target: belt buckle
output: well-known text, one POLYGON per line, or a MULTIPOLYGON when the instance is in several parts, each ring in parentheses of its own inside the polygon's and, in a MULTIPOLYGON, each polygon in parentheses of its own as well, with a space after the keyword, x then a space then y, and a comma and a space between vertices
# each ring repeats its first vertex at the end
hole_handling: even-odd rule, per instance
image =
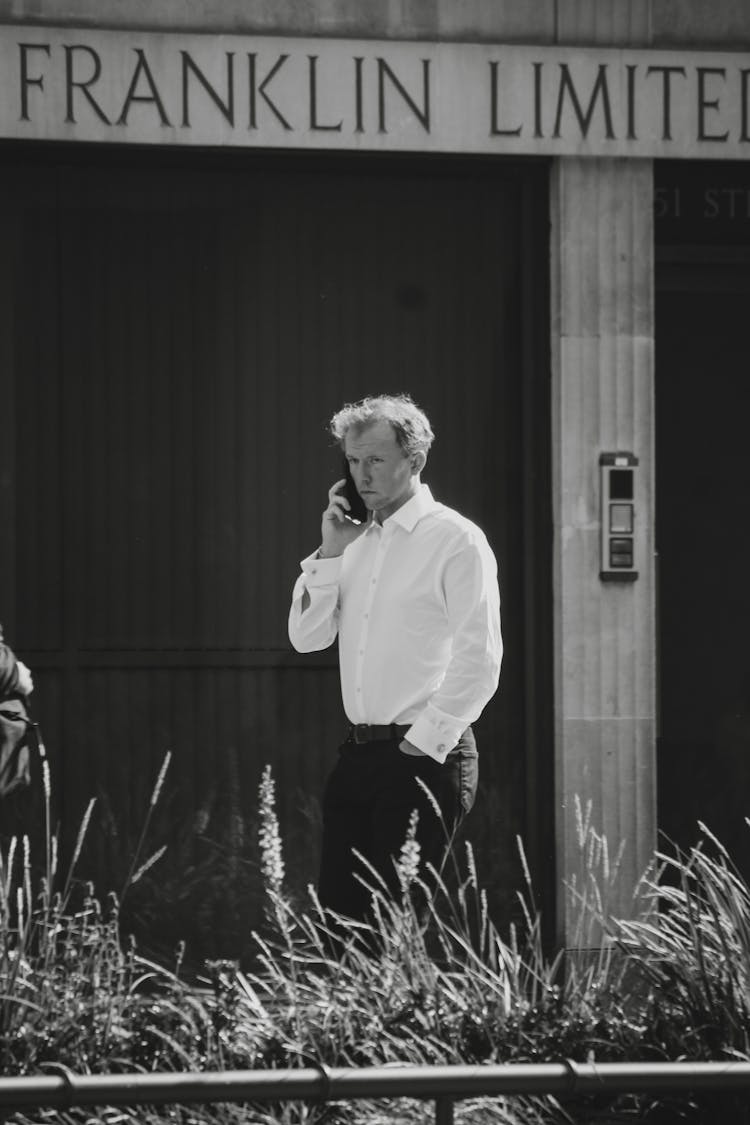
POLYGON ((363 744, 369 741, 369 725, 361 723, 353 725, 353 739, 356 744, 363 744))

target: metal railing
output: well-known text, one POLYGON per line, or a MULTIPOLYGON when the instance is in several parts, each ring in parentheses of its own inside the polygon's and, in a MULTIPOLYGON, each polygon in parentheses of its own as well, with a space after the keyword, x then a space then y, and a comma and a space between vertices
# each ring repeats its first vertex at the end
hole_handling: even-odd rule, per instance
POLYGON ((0 1120, 11 1111, 32 1108, 71 1108, 77 1106, 111 1106, 237 1102, 299 1101, 320 1102, 399 1098, 435 1100, 435 1125, 452 1125, 455 1101, 481 1096, 603 1094, 658 1092, 750 1090, 750 1062, 650 1063, 579 1063, 570 1061, 530 1064, 426 1066, 388 1066, 364 1068, 328 1068, 321 1064, 303 1069, 171 1073, 82 1075, 56 1064, 53 1074, 0 1078, 0 1120))

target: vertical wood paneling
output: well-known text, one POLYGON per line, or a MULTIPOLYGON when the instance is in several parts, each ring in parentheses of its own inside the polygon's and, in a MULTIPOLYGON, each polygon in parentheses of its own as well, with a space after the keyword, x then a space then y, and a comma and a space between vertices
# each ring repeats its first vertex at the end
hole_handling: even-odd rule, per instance
POLYGON ((5 643, 12 643, 14 639, 16 612, 16 553, 17 499, 18 483, 16 477, 16 392, 14 343, 15 315, 15 295, 18 282, 17 249, 19 242, 19 222, 14 207, 14 192, 8 190, 10 186, 7 181, 0 189, 0 240, 6 251, 0 259, 0 393, 3 402, 6 434, 0 445, 0 590, 4 592, 0 599, 0 625, 5 631, 5 643))
MULTIPOLYGON (((745 336, 750 295, 750 235, 747 226, 730 234, 731 248, 679 249, 657 245, 657 333, 656 404, 658 473, 657 486, 657 536, 659 557, 658 632, 659 661, 658 824, 665 837, 687 851, 700 836, 699 821, 716 834, 745 879, 750 871, 747 800, 750 772, 750 677, 747 657, 747 623, 750 618, 750 590, 745 580, 750 538, 747 522, 740 517, 750 483, 746 436, 750 399, 745 336), (700 434, 699 457, 685 458, 685 434, 700 434), (684 528, 701 528, 691 540, 690 565, 685 566, 684 528)), ((735 166, 723 174, 735 185, 739 174, 748 184, 748 169, 735 166)), ((705 233, 697 222, 682 239, 689 244, 705 233)), ((685 195, 693 188, 689 172, 679 169, 685 195)), ((696 181, 716 172, 695 168, 696 181)), ((713 229, 708 237, 720 242, 713 229)))
MULTIPOLYGON (((174 816, 200 811, 216 778, 228 779, 237 762, 240 805, 250 818, 263 764, 274 764, 286 829, 299 841, 305 834, 302 805, 313 809, 344 728, 334 651, 304 662, 289 653, 285 619, 299 560, 318 544, 320 515, 340 460, 325 431, 328 418, 343 402, 383 390, 409 390, 431 415, 438 437, 426 476, 437 496, 483 524, 501 562, 507 653, 501 690, 478 725, 485 771, 475 831, 484 837, 499 899, 510 900, 516 881, 515 835, 538 831, 538 810, 527 799, 524 750, 527 664, 523 614, 535 564, 523 555, 522 439, 528 401, 521 395, 524 253, 522 198, 528 175, 515 167, 300 160, 138 158, 120 153, 110 168, 94 154, 56 168, 58 189, 48 193, 39 243, 55 245, 54 288, 25 275, 26 318, 40 303, 60 331, 43 346, 62 370, 63 396, 50 449, 62 448, 57 482, 63 514, 47 576, 65 570, 65 634, 47 628, 27 601, 18 623, 49 649, 47 689, 67 701, 52 717, 69 835, 87 795, 101 788, 130 832, 136 833, 164 752, 173 751, 174 816)), ((31 373, 29 409, 37 410, 54 367, 31 336, 19 344, 18 371, 31 373)), ((35 576, 44 574, 32 528, 21 524, 20 556, 35 576)), ((34 484, 33 504, 42 503, 41 484, 34 484)), ((544 224, 544 191, 536 219, 544 224)))
POLYGON ((61 435, 59 431, 60 385, 57 231, 52 192, 45 190, 32 172, 18 171, 7 184, 9 209, 14 216, 15 237, 10 244, 16 251, 8 261, 14 271, 12 320, 7 326, 12 354, 10 369, 15 373, 13 431, 11 441, 15 449, 15 537, 10 537, 5 549, 16 550, 14 599, 15 635, 7 637, 18 651, 63 647, 63 617, 61 533, 62 503, 60 466, 61 458, 61 435))

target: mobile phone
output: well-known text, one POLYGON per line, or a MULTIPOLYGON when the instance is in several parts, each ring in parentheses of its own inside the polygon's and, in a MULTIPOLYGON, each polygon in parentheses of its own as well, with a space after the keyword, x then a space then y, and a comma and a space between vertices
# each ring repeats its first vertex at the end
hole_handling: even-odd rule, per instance
POLYGON ((350 505, 347 515, 352 519, 361 523, 366 522, 368 518, 368 510, 364 502, 358 492, 352 476, 348 461, 345 457, 343 460, 343 470, 346 482, 343 488, 340 490, 342 495, 347 499, 350 505))

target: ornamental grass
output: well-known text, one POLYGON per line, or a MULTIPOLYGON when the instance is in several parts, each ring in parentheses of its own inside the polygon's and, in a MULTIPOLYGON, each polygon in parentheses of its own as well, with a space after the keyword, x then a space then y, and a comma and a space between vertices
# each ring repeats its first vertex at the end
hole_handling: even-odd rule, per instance
MULTIPOLYGON (((43 759, 45 833, 40 856, 33 856, 28 837, 14 837, 0 849, 0 1056, 3 1074, 43 1074, 61 1063, 80 1073, 286 1068, 522 1062, 750 1059, 750 889, 723 846, 703 825, 693 849, 658 851, 638 890, 643 909, 637 920, 612 917, 608 905, 620 864, 592 823, 591 809, 576 808, 583 877, 566 889, 578 913, 580 946, 595 950, 586 959, 548 953, 520 840, 519 922, 501 933, 492 918, 472 844, 452 842, 446 869, 421 873, 414 819, 396 862, 400 892, 394 896, 361 858, 359 876, 371 892, 369 921, 352 924, 322 909, 312 888, 300 896, 286 887, 289 866, 277 820, 274 779, 267 766, 258 786, 258 892, 264 899, 264 922, 248 939, 255 953, 245 961, 213 959, 188 975, 179 945, 170 961, 144 955, 123 924, 123 905, 143 878, 155 879, 168 858, 162 847, 148 852, 153 811, 168 781, 169 756, 158 775, 122 884, 102 895, 75 871, 96 811, 93 801, 85 810, 69 865, 59 871, 57 837, 50 827, 50 766, 43 759)), ((456 1105, 455 1121, 515 1125, 641 1121, 736 1125, 748 1120, 741 1098, 695 1095, 678 1100, 665 1097, 468 1099, 456 1105)), ((433 1104, 398 1099, 356 1103, 134 1107, 16 1113, 6 1119, 20 1125, 35 1123, 221 1123, 324 1122, 336 1125, 434 1121, 433 1104)))

